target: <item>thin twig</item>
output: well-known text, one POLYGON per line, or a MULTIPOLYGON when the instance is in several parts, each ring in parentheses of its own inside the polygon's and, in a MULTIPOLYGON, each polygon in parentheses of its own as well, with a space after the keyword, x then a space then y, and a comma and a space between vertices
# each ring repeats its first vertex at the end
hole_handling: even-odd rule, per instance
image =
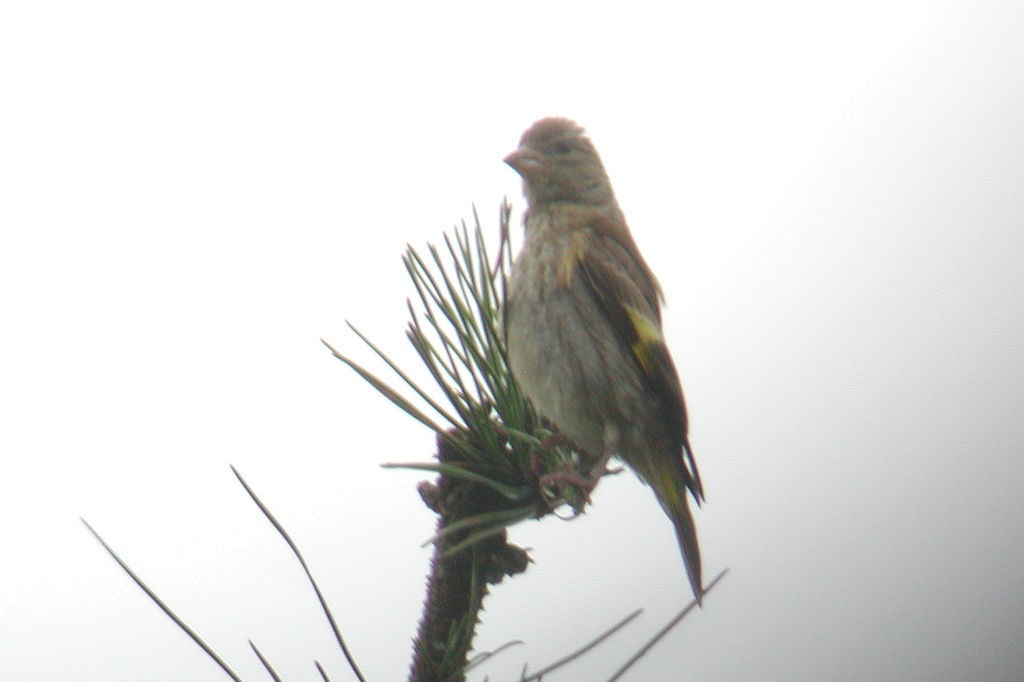
MULTIPOLYGON (((661 639, 698 605, 695 599, 667 624, 633 656, 618 670, 609 678, 608 682, 614 682, 620 679, 622 675, 642 657, 661 639)), ((705 595, 727 574, 728 568, 722 571, 703 589, 702 594, 705 595)))
POLYGON ((482 652, 474 656, 464 670, 467 672, 496 656, 507 649, 524 644, 524 640, 512 640, 490 651, 482 652))
POLYGON ((289 546, 299 561, 313 588, 339 645, 349 665, 360 682, 366 682, 355 661, 345 643, 331 611, 302 554, 287 532, 274 516, 253 491, 235 467, 231 465, 231 469, 245 490, 289 546))
POLYGON ((597 637, 576 651, 523 679, 522 682, 532 682, 540 679, 546 674, 558 668, 567 664, 583 655, 615 633, 626 625, 642 613, 643 609, 638 609, 633 612, 597 637))
POLYGON ((250 638, 249 642, 250 646, 253 650, 264 667, 268 672, 274 682, 283 682, 272 666, 262 653, 253 642, 250 638))
POLYGON ((241 678, 219 657, 205 641, 168 607, 128 566, 101 537, 83 517, 81 521, 102 546, 129 576, 171 620, 191 638, 210 658, 216 662, 229 677, 237 682, 241 682, 241 678))

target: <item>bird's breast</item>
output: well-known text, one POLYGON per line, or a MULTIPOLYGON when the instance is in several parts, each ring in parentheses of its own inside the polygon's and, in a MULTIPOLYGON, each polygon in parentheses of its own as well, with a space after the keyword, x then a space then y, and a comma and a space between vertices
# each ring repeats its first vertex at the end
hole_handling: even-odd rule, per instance
POLYGON ((602 452, 604 421, 609 418, 608 407, 609 362, 621 363, 621 351, 607 321, 597 307, 574 268, 567 269, 566 262, 578 263, 578 239, 571 230, 552 229, 548 217, 534 215, 527 224, 527 239, 513 266, 505 322, 510 365, 516 380, 540 413, 555 422, 564 433, 590 452, 602 452))

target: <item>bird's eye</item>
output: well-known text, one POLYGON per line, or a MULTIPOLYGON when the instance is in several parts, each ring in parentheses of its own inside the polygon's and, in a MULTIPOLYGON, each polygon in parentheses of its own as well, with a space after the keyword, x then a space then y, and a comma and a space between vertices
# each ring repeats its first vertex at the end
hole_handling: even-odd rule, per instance
POLYGON ((560 155, 566 155, 570 153, 573 148, 570 143, 565 141, 561 141, 556 143, 555 148, 556 153, 560 155))

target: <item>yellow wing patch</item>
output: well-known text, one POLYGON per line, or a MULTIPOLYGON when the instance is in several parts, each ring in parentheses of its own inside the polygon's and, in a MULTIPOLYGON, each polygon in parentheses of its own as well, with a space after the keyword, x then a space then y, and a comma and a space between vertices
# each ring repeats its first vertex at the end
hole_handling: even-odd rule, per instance
POLYGON ((653 374, 657 366, 657 362, 653 354, 653 349, 659 346, 663 343, 661 332, 657 325, 634 307, 626 306, 626 310, 633 328, 636 334, 636 340, 631 344, 631 349, 645 371, 649 374, 653 374))

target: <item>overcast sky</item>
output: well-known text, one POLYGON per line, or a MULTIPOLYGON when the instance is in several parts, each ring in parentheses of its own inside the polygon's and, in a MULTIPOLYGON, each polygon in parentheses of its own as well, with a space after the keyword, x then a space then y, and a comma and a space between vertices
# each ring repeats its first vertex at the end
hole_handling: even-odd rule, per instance
MULTIPOLYGON (((493 236, 501 196, 523 207, 517 176, 500 161, 533 119, 552 114, 573 117, 588 129, 602 155, 635 236, 666 291, 665 329, 686 390, 707 503, 697 516, 707 575, 732 571, 696 612, 634 670, 629 680, 1020 679, 1024 671, 1024 48, 1024 9, 1012 2, 728 3, 598 10, 589 3, 422 4, 182 2, 7 3, 0 12, 0 310, 0 519, 0 680, 220 680, 220 672, 121 572, 78 522, 83 516, 247 679, 267 679, 246 643, 251 637, 287 680, 315 680, 314 657, 339 681, 350 678, 298 565, 234 480, 227 465, 235 464, 300 543, 364 672, 373 680, 403 679, 422 598, 433 518, 414 491, 421 474, 380 469, 382 462, 428 460, 434 440, 328 354, 319 337, 379 368, 344 324, 350 319, 403 363, 417 363, 403 336, 410 285, 399 259, 406 243, 425 246, 477 209, 493 236)), ((645 613, 625 631, 551 680, 603 679, 688 601, 689 590, 670 524, 632 474, 603 480, 585 518, 517 525, 511 541, 531 548, 536 564, 488 597, 477 649, 523 640, 471 676, 505 681, 559 658, 639 606, 645 613)))

